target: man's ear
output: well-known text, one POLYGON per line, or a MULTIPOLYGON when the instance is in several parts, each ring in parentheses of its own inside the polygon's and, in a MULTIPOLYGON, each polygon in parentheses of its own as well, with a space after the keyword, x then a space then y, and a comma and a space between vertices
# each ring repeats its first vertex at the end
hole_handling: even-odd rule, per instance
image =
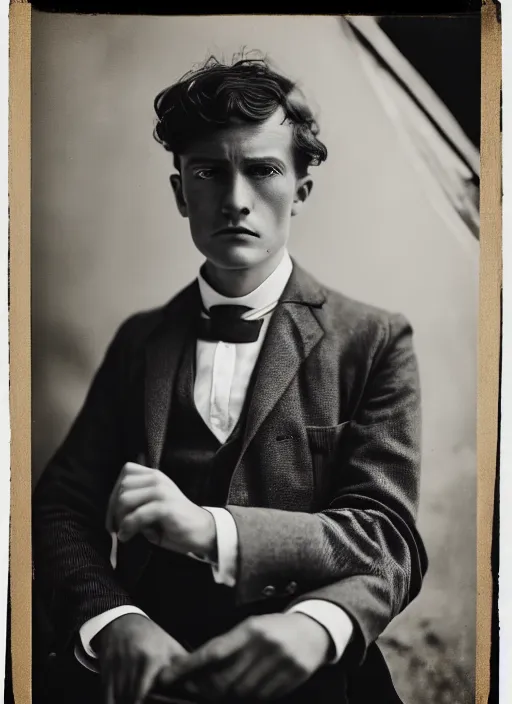
POLYGON ((310 175, 306 175, 297 181, 296 191, 292 207, 291 215, 294 216, 298 214, 309 196, 313 187, 313 180, 310 175))
POLYGON ((183 217, 188 217, 188 210, 186 202, 184 197, 181 176, 177 174, 172 174, 170 177, 170 181, 174 194, 178 210, 183 217))

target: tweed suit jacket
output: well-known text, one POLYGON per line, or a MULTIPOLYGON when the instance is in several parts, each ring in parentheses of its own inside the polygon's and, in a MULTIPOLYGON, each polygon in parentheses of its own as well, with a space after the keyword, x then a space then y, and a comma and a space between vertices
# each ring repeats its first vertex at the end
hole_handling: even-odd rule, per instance
MULTIPOLYGON (((271 611, 305 599, 322 598, 341 606, 353 619, 355 633, 350 651, 355 665, 363 661, 368 647, 419 592, 428 561, 415 524, 420 473, 420 393, 411 327, 405 318, 356 301, 322 286, 294 262, 293 272, 271 320, 257 369, 245 432, 232 478, 226 505, 236 523, 239 540, 238 575, 234 596, 244 610, 271 611)), ((151 554, 151 545, 140 536, 120 546, 116 571, 109 565, 110 541, 104 523, 108 498, 123 464, 144 454, 149 466, 159 467, 180 354, 192 334, 200 306, 199 287, 195 281, 162 308, 132 316, 117 332, 94 379, 84 405, 62 446, 51 460, 35 490, 33 508, 35 578, 51 608, 59 647, 64 650, 76 637, 81 624, 107 609, 133 603, 132 595, 151 554)))

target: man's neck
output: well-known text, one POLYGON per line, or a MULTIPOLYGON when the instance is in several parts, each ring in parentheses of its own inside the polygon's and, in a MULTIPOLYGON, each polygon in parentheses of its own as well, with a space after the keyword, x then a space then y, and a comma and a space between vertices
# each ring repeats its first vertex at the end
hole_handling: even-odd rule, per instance
POLYGON ((203 270, 203 275, 206 281, 219 293, 224 296, 233 298, 247 295, 259 287, 275 270, 282 260, 285 250, 281 250, 258 266, 249 268, 239 269, 220 269, 214 266, 210 261, 206 261, 203 270))

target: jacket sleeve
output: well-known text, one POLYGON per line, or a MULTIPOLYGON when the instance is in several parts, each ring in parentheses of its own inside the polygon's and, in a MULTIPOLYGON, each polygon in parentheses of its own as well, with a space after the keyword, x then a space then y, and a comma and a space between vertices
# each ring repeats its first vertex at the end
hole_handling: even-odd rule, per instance
POLYGON ((133 604, 130 596, 119 586, 110 562, 111 539, 105 527, 105 517, 109 496, 124 461, 123 450, 123 401, 127 386, 123 383, 126 352, 124 342, 126 322, 116 334, 93 381, 83 406, 65 440, 47 466, 35 490, 33 498, 33 558, 35 583, 54 624, 57 648, 66 648, 84 622, 109 609, 133 604))
POLYGON ((362 399, 335 457, 335 486, 330 504, 319 513, 306 513, 254 507, 228 506, 237 526, 239 545, 237 596, 240 605, 256 602, 270 593, 277 596, 286 593, 286 585, 294 584, 297 596, 293 604, 314 598, 324 599, 340 606, 352 619, 356 630, 350 653, 359 662, 363 660, 367 648, 419 591, 427 565, 426 554, 415 524, 418 501, 420 462, 420 397, 417 364, 412 343, 412 330, 403 315, 389 316, 387 339, 373 363, 362 399))

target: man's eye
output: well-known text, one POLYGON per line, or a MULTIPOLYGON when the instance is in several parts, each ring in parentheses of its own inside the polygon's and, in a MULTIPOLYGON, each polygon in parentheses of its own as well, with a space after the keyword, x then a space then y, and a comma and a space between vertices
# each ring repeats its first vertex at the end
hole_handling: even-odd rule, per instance
POLYGON ((205 168, 203 169, 199 169, 194 172, 194 176, 199 179, 202 180, 209 180, 213 178, 216 174, 216 170, 211 168, 205 168))
POLYGON ((275 167, 268 165, 258 165, 250 167, 249 172, 252 177, 259 178, 268 178, 275 175, 279 173, 275 167))

